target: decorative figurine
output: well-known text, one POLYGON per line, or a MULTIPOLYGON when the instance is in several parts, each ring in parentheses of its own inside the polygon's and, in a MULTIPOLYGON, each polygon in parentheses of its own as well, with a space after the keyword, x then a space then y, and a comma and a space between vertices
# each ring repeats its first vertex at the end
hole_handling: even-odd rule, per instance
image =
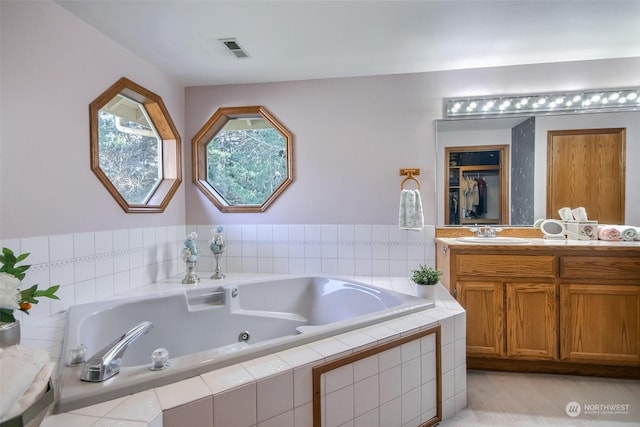
POLYGON ((196 266, 198 258, 198 250, 196 245, 197 233, 193 232, 189 234, 184 242, 185 247, 182 252, 183 258, 186 264, 187 272, 185 276, 182 281, 183 284, 192 284, 199 283, 200 279, 196 274, 194 270, 196 266))
POLYGON ((212 229, 213 236, 210 243, 210 248, 214 256, 216 264, 214 274, 210 277, 213 279, 222 279, 226 277, 225 275, 221 273, 221 269, 219 263, 219 259, 221 255, 224 251, 226 245, 222 236, 223 228, 222 226, 217 226, 214 231, 212 229))

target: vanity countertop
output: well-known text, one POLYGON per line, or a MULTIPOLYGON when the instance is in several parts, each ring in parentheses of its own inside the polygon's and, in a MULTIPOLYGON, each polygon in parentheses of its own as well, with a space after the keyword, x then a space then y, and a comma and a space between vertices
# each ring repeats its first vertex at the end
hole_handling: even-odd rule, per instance
POLYGON ((468 241, 464 242, 459 240, 454 236, 449 238, 436 238, 436 242, 440 242, 450 246, 465 247, 472 248, 476 247, 491 248, 519 248, 525 250, 544 248, 560 248, 568 250, 575 249, 583 249, 587 247, 599 250, 636 250, 640 251, 640 241, 616 241, 594 240, 574 240, 534 238, 526 238, 526 242, 522 243, 496 243, 472 242, 468 241))

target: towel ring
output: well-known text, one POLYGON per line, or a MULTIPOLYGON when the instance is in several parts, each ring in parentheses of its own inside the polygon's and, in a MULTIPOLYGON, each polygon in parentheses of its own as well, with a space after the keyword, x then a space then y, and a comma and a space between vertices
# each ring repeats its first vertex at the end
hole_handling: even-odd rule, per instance
POLYGON ((406 177, 401 183, 401 190, 405 189, 404 188, 405 183, 409 181, 414 181, 417 185, 417 189, 419 190, 421 189, 421 185, 420 181, 416 178, 415 179, 414 175, 419 175, 420 173, 420 169, 400 169, 400 175, 402 176, 406 176, 406 177))

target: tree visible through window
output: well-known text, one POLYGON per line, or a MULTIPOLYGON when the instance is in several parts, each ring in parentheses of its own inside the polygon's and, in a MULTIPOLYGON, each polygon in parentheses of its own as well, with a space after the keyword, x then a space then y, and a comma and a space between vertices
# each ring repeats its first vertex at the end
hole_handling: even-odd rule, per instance
POLYGON ((103 110, 99 110, 99 166, 128 204, 145 204, 163 177, 159 159, 159 139, 150 125, 127 120, 103 110))
POLYGON ((229 129, 225 127, 215 136, 207 146, 207 182, 231 205, 260 205, 266 201, 287 177, 287 169, 286 140, 274 127, 268 127, 257 129, 229 129))

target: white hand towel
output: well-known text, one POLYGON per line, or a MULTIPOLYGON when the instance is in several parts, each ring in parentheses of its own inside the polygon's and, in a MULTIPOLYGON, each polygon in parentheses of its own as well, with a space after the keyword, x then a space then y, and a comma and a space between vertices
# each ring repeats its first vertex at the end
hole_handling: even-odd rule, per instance
POLYGON ((411 190, 403 189, 400 196, 399 219, 399 225, 400 229, 419 231, 423 229, 424 225, 424 219, 421 198, 419 190, 411 190))
POLYGON ((632 241, 637 237, 638 233, 638 232, 635 227, 628 226, 624 225, 614 225, 613 227, 617 229, 620 233, 622 240, 627 241, 632 241))
POLYGON ((0 376, 2 379, 0 382, 0 420, 4 420, 8 412, 33 382, 37 375, 49 360, 49 355, 46 351, 38 349, 26 348, 16 345, 3 350, 0 354, 0 376))

